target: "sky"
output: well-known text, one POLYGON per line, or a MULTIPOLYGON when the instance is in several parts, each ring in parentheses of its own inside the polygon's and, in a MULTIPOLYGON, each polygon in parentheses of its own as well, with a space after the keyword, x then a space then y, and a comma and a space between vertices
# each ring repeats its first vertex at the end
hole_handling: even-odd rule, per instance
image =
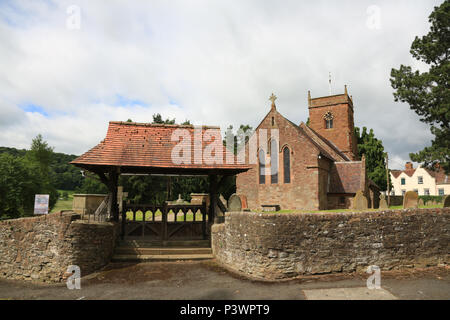
POLYGON ((370 1, 226 0, 99 1, 0 0, 0 146, 30 148, 32 138, 39 134, 58 152, 80 155, 96 145, 105 137, 109 121, 151 122, 153 114, 159 113, 165 118, 175 118, 178 123, 189 119, 195 125, 218 125, 224 130, 230 125, 249 124, 255 128, 271 108, 268 99, 272 92, 277 96, 277 111, 295 123, 306 122, 308 116, 307 101, 308 89, 313 97, 329 95, 329 77, 331 73, 331 94, 343 93, 345 84, 353 97, 356 126, 372 128, 389 154, 391 168, 402 168, 410 153, 418 151, 431 144, 432 137, 429 128, 407 104, 395 102, 389 79, 391 69, 404 64, 423 71, 427 67, 413 59, 408 51, 415 36, 425 35, 429 30, 428 16, 442 1, 422 0, 370 1))

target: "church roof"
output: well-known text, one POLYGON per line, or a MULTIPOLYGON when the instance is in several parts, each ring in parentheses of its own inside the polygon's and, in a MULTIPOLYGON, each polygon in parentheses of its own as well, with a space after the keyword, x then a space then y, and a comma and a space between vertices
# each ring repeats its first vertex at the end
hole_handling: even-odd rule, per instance
POLYGON ((330 174, 330 182, 329 193, 355 193, 361 189, 362 167, 362 161, 347 161, 343 162, 335 162, 331 169, 330 174))
POLYGON ((203 144, 199 147, 204 151, 206 146, 214 142, 213 138, 209 141, 210 135, 219 137, 220 146, 223 146, 223 151, 219 157, 223 163, 215 163, 213 156, 203 152, 199 159, 194 158, 194 152, 200 148, 194 143, 194 125, 178 125, 156 124, 110 121, 106 138, 93 148, 71 162, 75 165, 89 170, 101 167, 121 167, 124 172, 136 172, 137 168, 150 171, 160 169, 161 173, 175 168, 180 174, 189 170, 195 172, 213 170, 232 173, 243 172, 249 169, 248 165, 236 164, 236 157, 226 149, 223 145, 219 127, 202 126, 200 130, 203 144), (172 156, 172 151, 176 145, 191 150, 187 163, 174 163, 172 156), (184 139, 177 135, 176 129, 183 129, 190 135, 190 139, 184 139), (232 163, 227 163, 227 159, 233 159, 232 163), (208 130, 208 137, 204 134, 208 130), (172 139, 173 135, 179 139, 172 139))
POLYGON ((299 127, 301 127, 308 136, 313 140, 327 153, 332 156, 335 161, 350 161, 350 159, 343 153, 330 141, 326 139, 319 134, 311 128, 302 122, 299 127))

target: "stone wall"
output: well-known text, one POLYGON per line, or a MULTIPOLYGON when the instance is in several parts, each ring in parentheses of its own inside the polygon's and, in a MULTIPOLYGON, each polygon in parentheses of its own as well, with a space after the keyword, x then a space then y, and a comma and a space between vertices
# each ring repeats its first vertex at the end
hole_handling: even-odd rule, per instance
MULTIPOLYGON (((267 139, 271 138, 271 130, 275 129, 279 130, 278 183, 271 183, 270 151, 268 152, 269 145, 267 141, 262 141, 263 148, 265 156, 266 170, 265 183, 259 183, 259 160, 252 164, 250 160, 250 150, 248 143, 245 148, 245 158, 252 168, 246 172, 237 175, 236 180, 236 194, 247 196, 248 207, 253 210, 261 209, 261 205, 268 204, 277 204, 281 206, 281 209, 297 209, 304 208, 310 210, 327 209, 319 206, 326 202, 320 197, 319 184, 319 171, 323 165, 318 159, 319 151, 315 145, 304 134, 300 134, 299 129, 281 115, 277 110, 273 108, 259 125, 258 129, 267 129, 267 139), (290 152, 290 183, 284 183, 284 177, 283 154, 284 148, 289 148, 290 152)), ((258 134, 254 134, 251 139, 258 139, 258 134)))
POLYGON ((349 272, 366 270, 369 265, 377 265, 383 270, 414 266, 422 267, 443 264, 447 264, 449 260, 450 228, 449 222, 450 208, 427 209, 391 210, 377 212, 309 213, 295 213, 291 214, 275 213, 236 212, 226 213, 225 223, 212 225, 212 249, 217 261, 226 268, 251 278, 268 280, 287 279, 306 274, 318 274, 336 272, 349 272))
POLYGON ((32 217, 0 221, 0 278, 35 280, 49 282, 58 282, 62 280, 69 265, 76 265, 80 267, 82 276, 86 275, 107 264, 112 256, 118 232, 118 225, 111 223, 90 223, 79 219, 80 215, 73 212, 64 212, 32 217))

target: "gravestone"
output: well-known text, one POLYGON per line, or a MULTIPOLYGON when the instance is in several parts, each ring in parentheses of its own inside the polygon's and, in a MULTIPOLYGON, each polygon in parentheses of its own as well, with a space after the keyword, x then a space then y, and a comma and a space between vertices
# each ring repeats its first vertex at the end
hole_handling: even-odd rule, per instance
POLYGON ((419 197, 418 204, 419 207, 424 206, 424 201, 421 197, 420 199, 419 197))
POLYGON ((367 199, 361 190, 358 190, 353 200, 353 204, 352 209, 357 210, 364 210, 368 209, 368 203, 367 199))
POLYGON ((404 196, 403 203, 403 207, 404 209, 409 208, 417 208, 418 206, 418 194, 414 191, 407 191, 404 196))
POLYGON ((229 199, 228 202, 228 211, 232 212, 239 211, 239 213, 242 209, 242 202, 240 197, 236 194, 232 194, 229 199))
POLYGON ((450 207, 450 195, 446 195, 443 200, 443 207, 450 207))
POLYGON ((388 205, 384 194, 380 194, 379 210, 380 209, 388 209, 388 205))

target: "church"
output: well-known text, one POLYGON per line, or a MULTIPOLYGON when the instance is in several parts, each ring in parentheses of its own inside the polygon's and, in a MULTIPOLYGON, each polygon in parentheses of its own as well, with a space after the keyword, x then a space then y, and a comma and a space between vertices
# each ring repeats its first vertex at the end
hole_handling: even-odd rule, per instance
POLYGON ((278 111, 275 102, 276 98, 273 94, 270 98, 272 102, 270 110, 257 127, 251 139, 261 140, 261 130, 267 131, 267 143, 256 142, 257 148, 251 148, 248 141, 241 152, 245 152, 245 162, 252 168, 246 172, 238 174, 236 178, 236 193, 246 197, 248 209, 261 210, 262 206, 279 206, 281 210, 319 210, 352 208, 354 196, 360 190, 366 196, 369 208, 378 208, 380 188, 367 177, 364 154, 360 159, 358 154, 356 137, 354 133, 354 109, 352 97, 348 95, 346 86, 343 94, 312 98, 308 90, 308 100, 309 120, 308 125, 302 122, 298 125, 287 119, 278 111), (250 162, 251 156, 257 157, 258 161, 250 162), (255 156, 248 153, 256 152, 255 156), (270 132, 277 132, 276 136, 270 132))

